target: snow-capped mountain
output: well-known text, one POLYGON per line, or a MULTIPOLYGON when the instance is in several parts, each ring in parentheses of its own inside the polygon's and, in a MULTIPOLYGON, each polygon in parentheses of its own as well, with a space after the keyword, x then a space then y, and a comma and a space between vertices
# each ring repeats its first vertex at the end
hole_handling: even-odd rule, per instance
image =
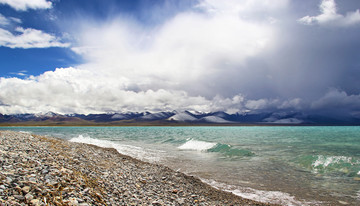
POLYGON ((217 116, 207 116, 200 119, 200 121, 202 121, 212 123, 231 123, 233 122, 229 121, 217 116))
POLYGON ((294 112, 260 113, 242 113, 230 114, 221 111, 217 112, 207 113, 192 111, 172 111, 170 112, 138 112, 116 113, 90 114, 58 114, 53 112, 30 114, 20 114, 6 115, 0 114, 0 125, 7 125, 76 125, 113 125, 142 124, 148 125, 177 124, 248 124, 295 125, 303 124, 344 125, 360 125, 360 118, 355 117, 348 119, 336 119, 319 115, 306 115, 302 113, 294 112))

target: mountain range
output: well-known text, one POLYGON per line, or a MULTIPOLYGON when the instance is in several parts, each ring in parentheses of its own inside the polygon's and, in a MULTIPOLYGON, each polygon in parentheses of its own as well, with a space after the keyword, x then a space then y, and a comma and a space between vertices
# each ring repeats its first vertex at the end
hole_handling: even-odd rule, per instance
POLYGON ((169 112, 138 112, 116 113, 90 114, 60 114, 52 112, 31 114, 14 114, 8 115, 4 114, 0 114, 0 125, 6 126, 17 125, 57 125, 61 126, 80 125, 112 125, 116 126, 127 125, 360 125, 360 118, 342 119, 318 115, 306 115, 302 113, 296 112, 259 113, 241 113, 229 114, 225 112, 217 112, 205 113, 190 111, 173 111, 169 112))

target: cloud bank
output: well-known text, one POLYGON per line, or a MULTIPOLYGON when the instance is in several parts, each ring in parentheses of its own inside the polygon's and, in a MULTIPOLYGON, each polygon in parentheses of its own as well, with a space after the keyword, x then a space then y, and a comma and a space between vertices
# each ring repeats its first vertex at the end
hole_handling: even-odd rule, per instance
MULTIPOLYGON (((85 63, 75 67, 55 69, 38 76, 32 76, 24 79, 14 78, 0 78, 0 113, 52 112, 67 113, 97 113, 108 112, 194 110, 204 112, 225 111, 230 113, 241 112, 257 113, 262 112, 292 112, 297 111, 309 114, 324 114, 350 117, 360 115, 359 100, 360 86, 357 82, 360 77, 358 56, 360 43, 356 17, 358 12, 350 12, 346 15, 338 14, 335 1, 325 0, 321 2, 321 15, 298 19, 307 13, 296 13, 299 4, 285 0, 269 1, 252 1, 248 0, 236 1, 205 0, 192 7, 184 10, 157 24, 149 26, 128 16, 114 16, 100 21, 85 17, 81 19, 71 20, 76 25, 67 31, 76 41, 71 48, 84 59, 85 63), (319 27, 315 30, 302 24, 334 24, 347 26, 334 27, 330 33, 328 27, 319 27)), ((59 46, 70 46, 60 42, 56 37, 50 38, 46 42, 59 46)), ((26 44, 8 43, 8 47, 18 45, 24 49, 26 44)), ((20 35, 25 33, 26 29, 19 29, 20 35)), ((14 35, 2 32, 7 35, 14 39, 14 35)))
POLYGON ((22 11, 26 11, 28 9, 48 9, 52 7, 52 2, 45 0, 0 0, 0 4, 6 4, 16 10, 22 11))
MULTIPOLYGON (((102 74, 113 77, 119 77, 123 82, 136 90, 159 89, 184 90, 193 95, 199 95, 211 98, 217 94, 209 90, 222 87, 216 77, 223 78, 233 72, 238 76, 241 69, 235 68, 244 66, 245 60, 261 53, 273 45, 275 37, 275 29, 268 25, 268 21, 250 21, 240 17, 238 12, 234 12, 233 8, 218 1, 211 1, 212 5, 205 1, 192 10, 180 13, 162 24, 150 29, 136 22, 120 17, 115 18, 99 25, 95 22, 84 21, 82 29, 77 32, 80 36, 79 46, 72 49, 84 57, 88 63, 80 66, 81 69, 95 71, 100 69, 102 74), (215 5, 219 9, 214 13, 215 5)), ((240 2, 231 2, 246 11, 240 2)), ((222 95, 222 90, 217 92, 222 95)), ((229 97, 235 95, 230 93, 229 97)))
POLYGON ((323 25, 344 26, 349 26, 360 23, 360 11, 358 8, 356 11, 352 12, 348 12, 345 16, 337 13, 337 9, 335 0, 322 0, 322 2, 319 7, 320 9, 321 14, 317 16, 305 16, 298 20, 300 23, 308 25, 312 25, 316 24, 323 25))
POLYGON ((50 71, 36 77, 32 76, 26 79, 12 78, 0 78, 0 113, 6 114, 23 113, 34 113, 46 111, 52 111, 60 113, 86 113, 120 112, 166 111, 181 110, 187 110, 208 112, 215 111, 225 111, 230 113, 241 112, 247 112, 253 110, 266 109, 270 107, 275 107, 281 100, 247 100, 241 94, 228 98, 217 96, 211 99, 200 96, 191 96, 186 91, 161 89, 155 90, 136 91, 127 90, 123 82, 105 77, 89 71, 72 68, 59 68, 54 71, 50 71))
POLYGON ((38 48, 61 47, 69 47, 70 43, 63 42, 60 38, 52 34, 47 33, 43 31, 32 28, 24 28, 18 25, 22 23, 20 19, 12 17, 5 17, 0 12, 0 46, 12 48, 21 48, 25 49, 34 48, 38 48), (15 29, 11 28, 15 27, 15 29))
POLYGON ((38 48, 59 47, 68 47, 71 45, 68 43, 62 43, 59 38, 53 35, 46 33, 43 32, 43 31, 30 28, 25 29, 21 27, 17 27, 14 31, 18 34, 14 34, 7 30, 0 28, 0 46, 2 46, 12 48, 22 48, 26 49, 31 48, 38 48))

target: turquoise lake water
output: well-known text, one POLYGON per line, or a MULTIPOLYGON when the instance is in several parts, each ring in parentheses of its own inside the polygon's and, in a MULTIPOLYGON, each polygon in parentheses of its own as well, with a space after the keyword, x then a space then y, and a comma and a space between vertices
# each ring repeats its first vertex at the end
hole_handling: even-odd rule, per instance
POLYGON ((104 147, 113 147, 121 153, 146 161, 162 164, 179 171, 199 177, 205 182, 220 189, 232 192, 240 196, 260 201, 276 203, 284 205, 360 205, 360 127, 265 127, 258 127, 251 127, 1 127, 0 130, 13 130, 57 137, 71 141, 93 144, 104 147))

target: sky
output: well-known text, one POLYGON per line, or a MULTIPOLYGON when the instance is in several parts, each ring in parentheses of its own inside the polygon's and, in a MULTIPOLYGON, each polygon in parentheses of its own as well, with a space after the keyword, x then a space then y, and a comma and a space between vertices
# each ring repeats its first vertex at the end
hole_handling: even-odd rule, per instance
POLYGON ((204 112, 224 111, 230 113, 299 112, 306 114, 323 115, 345 118, 360 118, 360 1, 355 0, 150 0, 26 0, 0 0, 0 113, 5 114, 46 112, 51 111, 64 114, 77 113, 87 114, 91 113, 161 111, 185 110, 204 112))

